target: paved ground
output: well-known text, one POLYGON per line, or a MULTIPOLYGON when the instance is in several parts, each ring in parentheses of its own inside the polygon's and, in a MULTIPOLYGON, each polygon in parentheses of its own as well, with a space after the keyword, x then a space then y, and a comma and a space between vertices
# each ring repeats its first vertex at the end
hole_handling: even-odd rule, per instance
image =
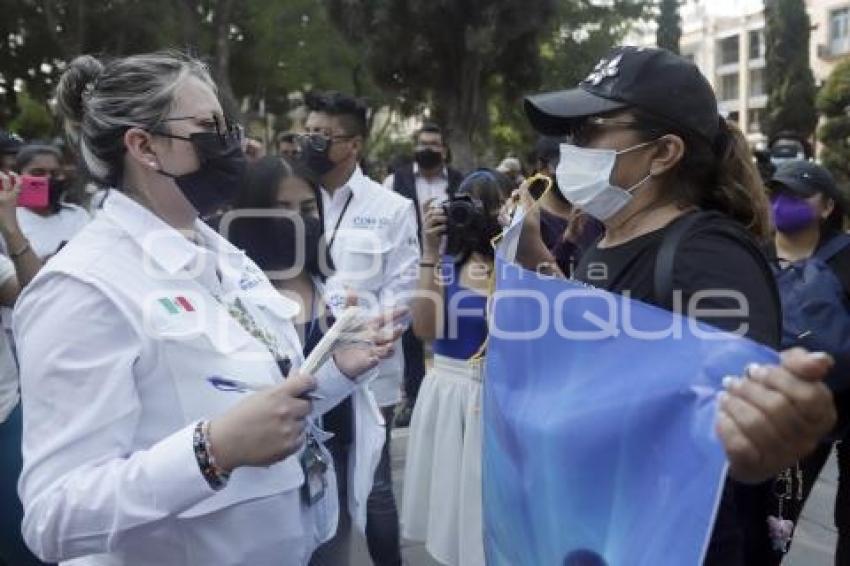
POLYGON ((837 482, 837 467, 834 455, 828 462, 807 503, 790 552, 782 566, 832 566, 834 562, 834 552, 836 536, 833 518, 833 513, 837 482))
MULTIPOLYGON (((833 524, 832 515, 836 489, 837 471, 834 457, 828 463, 807 504, 790 553, 782 566, 832 566, 835 541, 835 530, 833 524)), ((397 501, 400 501, 401 487, 403 483, 404 459, 407 437, 407 429, 394 430, 392 451, 393 471, 397 501)), ((425 553, 424 545, 407 542, 403 543, 403 554, 407 566, 440 566, 425 553)), ((371 566, 364 540, 356 540, 353 551, 352 566, 371 566)))

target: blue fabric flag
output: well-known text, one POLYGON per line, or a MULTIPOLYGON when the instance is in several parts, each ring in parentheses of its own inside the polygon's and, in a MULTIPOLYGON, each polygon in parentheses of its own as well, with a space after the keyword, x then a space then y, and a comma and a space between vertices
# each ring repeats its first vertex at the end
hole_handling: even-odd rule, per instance
POLYGON ((727 464, 723 448, 715 433, 716 399, 725 375, 741 376, 749 363, 777 364, 779 355, 764 346, 664 310, 574 282, 540 276, 508 262, 500 251, 497 255, 496 272, 497 284, 491 311, 491 328, 484 393, 483 489, 486 556, 488 566, 695 566, 703 561, 719 500, 727 464))

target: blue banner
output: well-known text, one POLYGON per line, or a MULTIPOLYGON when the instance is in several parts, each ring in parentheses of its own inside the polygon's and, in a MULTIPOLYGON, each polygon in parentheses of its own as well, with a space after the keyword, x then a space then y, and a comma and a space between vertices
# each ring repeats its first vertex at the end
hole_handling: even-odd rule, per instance
POLYGON ((767 347, 631 299, 572 282, 544 277, 515 266, 498 253, 496 268, 497 283, 491 310, 491 328, 484 393, 483 493, 486 555, 488 566, 684 566, 702 563, 725 476, 726 456, 714 431, 716 399, 724 375, 741 375, 749 363, 777 363, 778 355, 767 347))

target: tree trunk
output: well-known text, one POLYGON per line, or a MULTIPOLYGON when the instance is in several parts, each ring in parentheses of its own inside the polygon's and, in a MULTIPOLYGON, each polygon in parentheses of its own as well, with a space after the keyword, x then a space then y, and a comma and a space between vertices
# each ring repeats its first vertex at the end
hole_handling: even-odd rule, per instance
POLYGON ((478 126, 481 122, 480 114, 485 107, 481 99, 481 72, 483 65, 479 58, 470 52, 461 66, 460 79, 453 85, 446 84, 443 92, 435 93, 437 115, 441 117, 447 132, 447 137, 454 167, 464 172, 474 170, 478 164, 474 148, 474 141, 478 126))
POLYGON ((230 49, 229 36, 233 4, 233 0, 219 0, 214 8, 215 52, 214 74, 219 88, 219 98, 226 114, 238 119, 241 113, 230 80, 229 72, 230 58, 230 49))

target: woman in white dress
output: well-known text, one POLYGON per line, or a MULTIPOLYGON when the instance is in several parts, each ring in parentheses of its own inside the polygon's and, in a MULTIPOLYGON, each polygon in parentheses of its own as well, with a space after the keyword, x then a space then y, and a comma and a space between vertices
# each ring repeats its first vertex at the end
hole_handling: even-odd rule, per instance
POLYGON ((438 561, 449 566, 475 566, 484 564, 481 496, 481 415, 482 355, 487 336, 486 305, 493 260, 492 238, 499 234, 498 211, 513 188, 511 180, 498 172, 482 169, 470 174, 446 204, 429 203, 424 220, 423 254, 418 292, 411 304, 414 331, 419 338, 433 340, 434 366, 424 380, 411 420, 405 474, 402 520, 402 533, 405 538, 425 541, 427 551, 438 561), (445 253, 440 257, 440 248, 444 235, 446 239, 445 253))

